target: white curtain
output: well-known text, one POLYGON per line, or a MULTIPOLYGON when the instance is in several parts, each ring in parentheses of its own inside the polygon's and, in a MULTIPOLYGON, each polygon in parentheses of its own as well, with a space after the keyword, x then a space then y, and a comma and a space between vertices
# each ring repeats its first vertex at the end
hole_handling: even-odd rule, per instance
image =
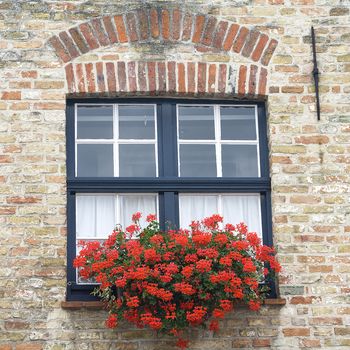
POLYGON ((218 195, 181 195, 180 193, 179 198, 180 227, 187 230, 192 221, 199 221, 206 217, 210 216, 213 214, 218 214, 219 211, 218 206, 218 195))
POLYGON ((77 238, 107 238, 114 228, 115 226, 115 196, 111 195, 76 195, 76 234, 77 238))
POLYGON ((243 222, 248 226, 248 230, 256 232, 262 238, 261 220, 260 197, 259 195, 251 195, 222 195, 222 214, 224 218, 225 223, 230 223, 235 224, 243 222))
POLYGON ((141 227, 147 226, 146 217, 150 214, 155 214, 158 218, 157 203, 157 195, 139 195, 141 194, 133 195, 119 195, 120 201, 119 207, 120 209, 120 223, 124 229, 132 223, 132 214, 137 213, 135 212, 140 212, 142 215, 140 222, 141 227))
POLYGON ((124 228, 132 223, 131 218, 133 213, 140 212, 144 215, 140 221, 142 227, 146 227, 146 217, 149 213, 158 216, 157 203, 157 195, 144 194, 102 195, 86 195, 80 194, 76 196, 76 235, 77 239, 92 239, 96 238, 103 239, 107 238, 118 223, 124 228))
POLYGON ((213 214, 221 214, 224 218, 224 223, 228 223, 235 224, 243 222, 247 225, 249 230, 257 232, 260 237, 262 236, 260 206, 260 196, 257 194, 238 195, 234 194, 210 195, 199 195, 193 194, 189 195, 185 194, 179 195, 180 227, 185 228, 194 220, 200 220, 213 214))

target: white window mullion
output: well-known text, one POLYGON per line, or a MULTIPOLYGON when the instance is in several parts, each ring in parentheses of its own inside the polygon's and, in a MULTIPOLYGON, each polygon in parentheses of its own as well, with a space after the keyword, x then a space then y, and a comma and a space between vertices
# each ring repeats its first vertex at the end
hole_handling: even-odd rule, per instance
POLYGON ((220 114, 220 106, 215 104, 214 109, 214 115, 215 135, 215 146, 216 152, 217 172, 217 177, 222 177, 222 159, 221 144, 220 139, 221 141, 221 135, 220 114))
POLYGON ((75 168, 74 173, 75 171, 75 177, 77 177, 77 167, 78 163, 77 146, 77 113, 78 107, 76 103, 75 106, 74 116, 75 120, 74 119, 75 127, 75 144, 74 148, 75 156, 75 165, 74 163, 75 168))
POLYGON ((261 177, 260 160, 260 152, 259 137, 258 120, 258 107, 256 104, 255 109, 255 117, 256 135, 256 143, 257 147, 256 151, 257 151, 258 172, 258 176, 261 177))
POLYGON ((177 138, 177 162, 178 172, 178 176, 181 177, 180 159, 180 147, 179 130, 179 104, 176 104, 176 120, 177 138))
POLYGON ((121 224, 120 219, 121 221, 120 204, 120 196, 116 194, 115 197, 115 224, 121 224))
POLYGON ((113 112, 113 147, 114 161, 113 159, 114 165, 114 177, 119 177, 119 146, 118 142, 119 138, 119 112, 118 105, 114 105, 113 112))

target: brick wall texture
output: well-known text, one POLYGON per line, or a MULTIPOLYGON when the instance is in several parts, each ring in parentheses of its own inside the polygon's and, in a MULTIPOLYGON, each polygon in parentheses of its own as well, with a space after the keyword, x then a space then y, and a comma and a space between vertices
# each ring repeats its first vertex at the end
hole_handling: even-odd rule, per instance
POLYGON ((350 0, 202 0, 192 1, 60 0, 0 0, 0 243, 0 350, 56 350, 89 349, 143 350, 173 349, 173 342, 169 339, 156 338, 150 331, 132 329, 125 324, 115 332, 104 327, 105 311, 88 309, 70 310, 62 309, 66 287, 66 225, 65 108, 67 96, 205 96, 267 99, 272 187, 273 237, 283 269, 279 278, 281 297, 286 299, 286 306, 265 305, 258 314, 240 307, 223 321, 222 330, 216 335, 198 330, 191 335, 191 349, 350 349, 350 35, 350 0), (321 121, 316 118, 310 31, 311 25, 315 26, 320 77, 321 121))

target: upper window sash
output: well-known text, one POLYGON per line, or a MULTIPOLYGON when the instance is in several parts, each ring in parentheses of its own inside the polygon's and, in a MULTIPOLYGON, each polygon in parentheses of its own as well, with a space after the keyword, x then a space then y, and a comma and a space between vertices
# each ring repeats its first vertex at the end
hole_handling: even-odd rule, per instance
POLYGON ((258 105, 198 104, 178 104, 176 108, 177 122, 177 135, 178 171, 180 177, 261 177, 258 117, 258 105), (231 109, 232 114, 226 112, 231 109))
POLYGON ((75 118, 75 177, 158 177, 157 119, 157 109, 155 104, 83 104, 75 104, 74 114, 75 118), (143 107, 147 110, 144 116, 140 115, 143 107), (108 125, 104 127, 98 124, 104 122, 108 125), (94 133, 98 133, 100 137, 95 137, 94 133), (99 106, 101 110, 99 117, 98 113, 99 106), (92 113, 86 112, 91 108, 92 113), (92 115, 95 109, 96 115, 92 115))

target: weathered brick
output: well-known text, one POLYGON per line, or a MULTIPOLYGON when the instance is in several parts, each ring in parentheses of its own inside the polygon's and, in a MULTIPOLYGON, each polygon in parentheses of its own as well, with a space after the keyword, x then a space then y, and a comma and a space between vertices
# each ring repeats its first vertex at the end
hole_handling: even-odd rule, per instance
POLYGON ((128 62, 127 66, 128 72, 128 81, 129 87, 128 91, 133 92, 135 92, 137 89, 136 75, 135 66, 135 62, 128 62))
POLYGON ((177 64, 178 74, 178 91, 182 93, 186 92, 186 85, 185 70, 185 66, 183 63, 179 63, 177 64))
POLYGON ((153 93, 155 90, 156 92, 156 80, 155 63, 153 62, 148 62, 147 65, 148 79, 149 85, 149 89, 150 93, 153 93))
POLYGON ((108 36, 109 40, 110 43, 113 44, 118 42, 117 34, 116 33, 112 23, 112 18, 109 16, 105 16, 107 17, 103 17, 103 22, 106 29, 106 32, 108 36))
POLYGON ((247 70, 247 66, 243 65, 241 65, 239 71, 238 91, 239 94, 245 94, 246 92, 246 86, 247 70))
POLYGON ((178 9, 174 9, 172 15, 172 20, 171 25, 172 23, 171 30, 171 36, 172 40, 176 40, 175 41, 180 39, 180 29, 182 17, 181 11, 178 9))
POLYGON ((96 38, 97 38, 100 45, 102 46, 106 46, 110 44, 110 42, 103 26, 102 20, 96 18, 91 21, 92 27, 93 27, 96 34, 96 38))
POLYGON ((88 23, 81 23, 83 24, 79 25, 79 28, 91 50, 95 49, 99 47, 99 44, 91 28, 88 23))
POLYGON ((77 28, 73 28, 69 29, 69 32, 74 41, 76 45, 79 49, 82 54, 86 53, 90 50, 89 49, 83 38, 81 34, 78 30, 77 28))
POLYGON ((261 95, 265 95, 266 91, 267 79, 267 70, 263 68, 261 68, 260 71, 259 81, 258 90, 258 94, 261 95))
POLYGON ((105 78, 105 77, 103 69, 103 63, 101 62, 97 62, 96 65, 96 74, 97 86, 99 91, 102 92, 106 91, 105 78))
POLYGON ((197 15, 195 19, 194 29, 192 38, 192 42, 195 43, 199 43, 201 40, 203 32, 205 21, 205 16, 201 15, 197 15))
POLYGON ((162 9, 162 36, 164 40, 169 40, 170 36, 170 15, 168 10, 166 9, 162 9))
POLYGON ((158 11, 156 9, 152 8, 150 14, 150 20, 151 32, 151 36, 154 38, 158 38, 160 34, 159 25, 158 15, 158 11))
POLYGON ((277 40, 272 39, 269 43, 267 47, 264 51, 263 55, 261 59, 261 63, 266 66, 267 65, 268 65, 276 48, 278 43, 277 40))
POLYGON ((192 32, 192 18, 191 14, 187 13, 186 13, 183 20, 183 24, 182 39, 184 41, 186 41, 190 40, 192 32))
POLYGON ((125 43, 129 40, 128 39, 124 22, 123 16, 119 15, 115 16, 114 17, 114 21, 115 23, 118 36, 118 39, 120 43, 125 43))
POLYGON ((203 37, 201 41, 201 43, 208 46, 212 44, 214 34, 217 22, 217 19, 214 17, 210 17, 207 22, 205 27, 203 37))
POLYGON ((161 62, 158 62, 157 65, 158 84, 158 91, 163 92, 164 92, 167 90, 166 71, 165 63, 161 62))
POLYGON ((260 36, 257 44, 251 56, 254 61, 259 61, 260 59, 267 42, 268 42, 268 36, 265 34, 260 34, 260 36))
POLYGON ((138 81, 139 91, 146 92, 147 90, 146 70, 146 63, 144 62, 139 62, 138 65, 138 81))
POLYGON ((242 55, 246 57, 249 57, 253 50, 257 41, 259 36, 259 32, 254 30, 249 32, 249 35, 244 46, 242 51, 242 55))
POLYGON ((174 93, 176 90, 176 75, 175 71, 176 67, 176 63, 174 62, 168 62, 167 66, 168 78, 168 91, 174 93))
POLYGON ((310 329, 308 328, 298 328, 294 327, 296 328, 283 328, 282 331, 284 335, 284 336, 289 337, 298 336, 296 337, 303 336, 310 336, 310 329))
POLYGON ((195 91, 195 64, 193 63, 188 63, 187 66, 187 92, 192 93, 196 92, 195 91))
MULTIPOLYGON (((85 63, 85 68, 86 76, 88 91, 90 93, 96 92, 95 78, 94 67, 92 63, 87 63, 86 65, 85 63)), ((108 75, 108 72, 107 73, 108 75)))
POLYGON ((71 60, 71 58, 69 54, 66 51, 60 40, 59 40, 57 36, 54 36, 49 39, 49 42, 51 45, 55 50, 57 54, 62 60, 63 62, 67 62, 71 60))
POLYGON ((242 49, 246 39, 249 33, 249 30, 245 27, 241 27, 237 36, 235 40, 232 48, 234 52, 239 53, 242 49))
POLYGON ((209 65, 208 80, 208 84, 207 91, 210 93, 214 93, 216 89, 216 66, 215 64, 211 64, 209 65))
POLYGON ((131 12, 126 14, 126 24, 128 29, 128 33, 129 41, 133 42, 138 41, 138 36, 136 22, 136 18, 134 13, 131 12))
POLYGON ((107 62, 106 65, 106 73, 108 89, 109 92, 117 91, 116 88, 116 82, 115 71, 115 67, 113 62, 107 62))
POLYGON ((1 98, 3 100, 21 100, 21 91, 7 91, 2 93, 1 98))

